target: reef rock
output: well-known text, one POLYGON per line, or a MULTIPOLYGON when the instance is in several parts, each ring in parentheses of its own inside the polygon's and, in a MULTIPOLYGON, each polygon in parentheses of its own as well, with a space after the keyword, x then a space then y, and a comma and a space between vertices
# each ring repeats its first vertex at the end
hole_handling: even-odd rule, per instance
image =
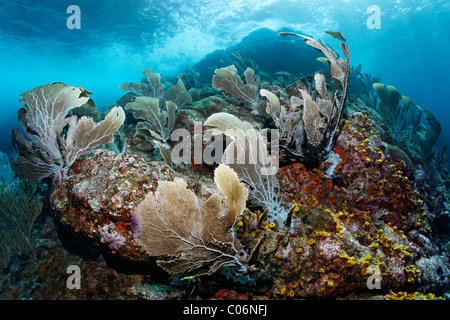
POLYGON ((416 189, 414 174, 405 161, 390 156, 388 145, 384 142, 368 117, 356 112, 341 124, 340 133, 333 151, 337 161, 326 161, 316 168, 310 168, 295 162, 280 168, 278 179, 283 192, 285 205, 294 206, 293 229, 289 235, 287 244, 278 248, 270 267, 278 266, 279 272, 274 284, 273 293, 281 297, 325 297, 348 296, 354 292, 386 293, 390 290, 444 290, 449 284, 449 262, 437 254, 440 250, 431 227, 435 216, 429 211, 431 207, 416 189), (379 281, 379 288, 369 288, 368 283, 376 277, 379 281))
POLYGON ((218 190, 211 184, 176 173, 168 166, 161 162, 146 163, 139 156, 127 154, 119 154, 99 148, 89 159, 77 161, 72 168, 70 178, 53 187, 51 198, 51 204, 59 220, 72 237, 78 236, 87 242, 79 245, 92 245, 100 249, 100 253, 106 255, 112 255, 131 262, 148 262, 150 258, 136 240, 133 231, 133 211, 145 197, 147 193, 156 190, 159 180, 167 180, 172 181, 177 177, 183 178, 200 199, 205 199, 218 190))
MULTIPOLYGON (((292 210, 292 223, 289 231, 261 219, 261 212, 247 212, 236 226, 237 237, 245 245, 257 244, 258 252, 253 259, 251 271, 241 279, 244 283, 262 284, 245 288, 245 294, 255 294, 272 299, 349 297, 356 294, 383 295, 399 290, 444 292, 450 283, 450 267, 444 256, 438 255, 442 250, 432 229, 435 207, 417 189, 419 182, 408 162, 391 155, 389 145, 382 140, 378 131, 369 118, 355 112, 349 119, 342 121, 338 138, 330 158, 313 169, 293 160, 280 168, 277 176, 283 195, 283 205, 292 210), (368 283, 374 283, 373 275, 379 278, 379 288, 370 289, 368 283)), ((136 265, 153 261, 136 239, 133 230, 133 212, 149 192, 156 190, 159 180, 173 181, 175 177, 182 177, 200 200, 204 200, 217 191, 210 176, 197 170, 174 170, 160 162, 146 162, 136 155, 115 153, 99 149, 88 159, 77 161, 72 168, 70 178, 53 187, 51 203, 58 219, 72 237, 84 239, 79 245, 89 245, 97 248, 102 255, 118 258, 136 265)), ((231 286, 217 289, 240 289, 239 279, 223 270, 231 286)), ((210 285, 221 283, 211 280, 210 285)))

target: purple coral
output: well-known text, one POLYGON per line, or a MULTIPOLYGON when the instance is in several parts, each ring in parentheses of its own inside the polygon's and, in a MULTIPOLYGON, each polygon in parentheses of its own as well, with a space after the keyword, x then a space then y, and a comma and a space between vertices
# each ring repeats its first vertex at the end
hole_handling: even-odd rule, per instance
POLYGON ((337 256, 341 249, 341 245, 338 241, 328 238, 325 239, 320 241, 320 246, 322 255, 324 259, 329 260, 334 258, 337 256))
POLYGON ((117 231, 116 227, 114 223, 110 222, 111 223, 106 224, 102 227, 99 228, 98 231, 101 237, 101 242, 104 243, 109 243, 109 245, 113 248, 117 250, 118 249, 125 243, 125 237, 117 231))

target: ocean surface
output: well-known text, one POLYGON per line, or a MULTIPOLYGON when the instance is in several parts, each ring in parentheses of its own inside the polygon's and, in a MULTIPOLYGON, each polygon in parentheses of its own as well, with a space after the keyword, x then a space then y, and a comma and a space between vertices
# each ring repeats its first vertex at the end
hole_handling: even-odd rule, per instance
MULTIPOLYGON (((0 0, 0 81, 2 116, 0 120, 1 150, 11 153, 10 135, 12 125, 18 126, 16 112, 21 106, 19 99, 21 93, 43 84, 59 81, 74 86, 82 86, 93 93, 92 97, 98 108, 112 104, 124 94, 118 84, 140 80, 142 68, 149 68, 167 78, 174 77, 187 68, 191 67, 216 50, 224 50, 237 44, 253 32, 263 28, 277 32, 283 28, 326 40, 333 45, 333 40, 323 33, 326 29, 340 31, 348 41, 352 66, 362 65, 362 72, 379 76, 382 83, 395 86, 402 94, 408 96, 418 105, 433 112, 442 124, 442 131, 437 145, 450 144, 450 130, 446 123, 450 116, 448 93, 450 66, 447 60, 450 49, 450 2, 446 0, 407 0, 385 1, 359 0, 334 1, 278 0, 209 0, 174 1, 150 0, 101 0, 97 1, 79 0, 75 1, 55 0, 44 1, 28 0, 0 0), (73 12, 67 10, 70 5, 77 5, 80 11, 80 29, 69 29, 67 24, 73 12), (376 4, 380 10, 379 28, 368 28, 368 21, 373 13, 367 9, 376 4)), ((270 56, 270 48, 258 51, 259 56, 269 59, 274 70, 285 61, 282 56, 270 56)), ((289 71, 284 64, 279 71, 289 71)))

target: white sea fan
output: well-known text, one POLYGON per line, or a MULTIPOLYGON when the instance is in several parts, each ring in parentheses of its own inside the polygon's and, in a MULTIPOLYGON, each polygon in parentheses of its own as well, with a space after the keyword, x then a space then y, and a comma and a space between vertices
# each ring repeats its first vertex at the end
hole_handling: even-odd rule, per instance
POLYGON ((275 175, 278 169, 278 141, 277 130, 271 131, 272 136, 271 143, 272 156, 270 156, 267 150, 267 140, 264 134, 266 132, 254 129, 248 122, 242 121, 235 116, 227 113, 222 112, 211 115, 205 122, 205 126, 212 126, 231 138, 232 141, 225 150, 221 161, 231 167, 237 174, 240 181, 244 182, 249 189, 249 202, 255 206, 259 206, 268 211, 268 220, 271 222, 277 222, 279 226, 283 226, 288 216, 288 211, 282 206, 281 201, 280 187, 275 175))

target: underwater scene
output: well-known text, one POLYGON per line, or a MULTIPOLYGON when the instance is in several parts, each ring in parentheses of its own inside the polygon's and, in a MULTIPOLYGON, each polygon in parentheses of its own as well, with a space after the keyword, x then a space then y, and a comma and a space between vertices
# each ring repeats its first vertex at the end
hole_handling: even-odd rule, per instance
MULTIPOLYGON (((346 1, 264 0, 41 0, 0 0, 0 83, 3 112, 0 125, 0 300, 267 300, 450 300, 450 160, 446 153, 450 140, 448 85, 450 40, 450 2, 446 0, 346 1)), ((233 309, 234 314, 266 315, 265 306, 233 309)), ((191 307, 179 314, 214 315, 217 310, 191 307)))

